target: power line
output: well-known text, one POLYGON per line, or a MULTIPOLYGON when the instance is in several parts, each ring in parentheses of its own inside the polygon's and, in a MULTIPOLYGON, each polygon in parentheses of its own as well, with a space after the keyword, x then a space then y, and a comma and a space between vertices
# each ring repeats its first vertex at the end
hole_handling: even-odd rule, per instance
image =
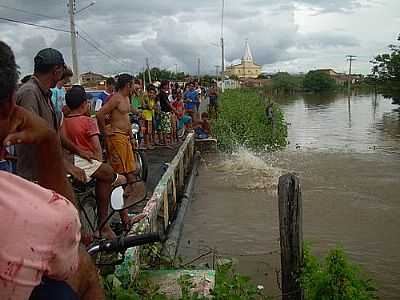
POLYGON ((53 27, 44 25, 41 25, 29 22, 12 19, 8 18, 0 17, 0 20, 2 20, 15 23, 27 25, 31 26, 36 27, 58 31, 67 33, 71 33, 71 31, 63 29, 53 27))
POLYGON ((24 13, 32 16, 36 16, 45 18, 54 19, 60 19, 63 17, 53 17, 51 16, 38 13, 32 12, 18 8, 12 7, 6 5, 0 4, 0 7, 24 13))
POLYGON ((118 60, 114 57, 110 55, 103 50, 94 43, 80 34, 78 32, 78 36, 92 47, 98 51, 100 53, 106 57, 121 65, 122 66, 126 67, 126 64, 118 60))
MULTIPOLYGON (((84 33, 88 37, 85 37, 81 34, 77 33, 78 36, 88 44, 95 49, 101 54, 106 57, 121 65, 125 67, 127 65, 120 61, 108 51, 104 49, 102 45, 100 44, 94 39, 81 27, 76 25, 77 28, 84 33)), ((10 18, 0 17, 0 20, 2 20, 14 23, 27 25, 40 28, 52 30, 62 32, 69 33, 73 33, 69 30, 63 29, 45 25, 41 25, 30 22, 12 19, 10 18)), ((60 17, 54 17, 37 13, 30 12, 22 9, 11 7, 4 5, 0 4, 0 8, 1 7, 13 10, 34 16, 37 16, 52 19, 58 19, 65 22, 65 19, 60 19, 60 17)))
MULTIPOLYGON (((120 60, 118 58, 109 51, 104 48, 103 45, 102 45, 92 37, 91 36, 90 34, 81 27, 77 25, 76 26, 78 29, 78 35, 81 31, 82 32, 86 35, 87 40, 88 39, 99 48, 101 48, 103 52, 104 52, 111 57, 112 57, 116 60, 120 60)), ((120 61, 120 63, 125 65, 124 63, 120 61)), ((81 35, 80 35, 81 37, 83 36, 81 35)))

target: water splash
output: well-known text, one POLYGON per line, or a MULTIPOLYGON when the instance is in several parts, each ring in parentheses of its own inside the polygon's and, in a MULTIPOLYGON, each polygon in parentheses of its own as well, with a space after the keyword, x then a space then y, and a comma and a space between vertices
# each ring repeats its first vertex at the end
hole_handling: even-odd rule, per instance
POLYGON ((242 190, 267 190, 274 193, 278 183, 278 179, 284 170, 276 166, 276 159, 272 154, 258 153, 254 152, 240 145, 233 153, 224 155, 221 159, 216 162, 210 162, 208 165, 209 168, 221 174, 220 179, 235 188, 242 190))

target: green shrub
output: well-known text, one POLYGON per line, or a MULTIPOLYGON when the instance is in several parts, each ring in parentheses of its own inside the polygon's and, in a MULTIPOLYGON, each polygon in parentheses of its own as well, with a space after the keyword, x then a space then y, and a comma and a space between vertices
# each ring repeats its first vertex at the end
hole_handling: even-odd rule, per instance
POLYGON ((365 279, 360 272, 359 268, 349 262, 342 248, 337 248, 330 251, 322 264, 315 256, 312 255, 309 247, 305 247, 304 254, 304 264, 301 276, 301 283, 305 293, 305 300, 368 300, 377 299, 376 290, 369 279, 365 279))
POLYGON ((320 92, 331 91, 335 89, 336 88, 336 84, 334 79, 328 74, 321 71, 309 71, 305 76, 303 82, 304 89, 315 92, 320 92))
POLYGON ((279 149, 286 146, 287 130, 283 115, 277 104, 273 103, 273 110, 274 122, 267 120, 265 112, 266 104, 256 89, 239 89, 235 90, 226 90, 220 100, 219 118, 212 123, 213 134, 217 137, 220 149, 229 151, 234 149, 238 146, 244 146, 253 150, 272 150, 279 149))

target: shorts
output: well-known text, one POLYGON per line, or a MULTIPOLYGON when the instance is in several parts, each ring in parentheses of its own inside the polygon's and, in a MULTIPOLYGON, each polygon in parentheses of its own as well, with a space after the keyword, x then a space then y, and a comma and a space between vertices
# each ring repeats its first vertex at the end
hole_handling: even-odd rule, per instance
POLYGON ((196 128, 195 131, 195 135, 197 139, 207 139, 209 137, 207 133, 205 132, 203 128, 196 128))
POLYGON ((218 105, 217 99, 219 99, 215 96, 210 96, 209 99, 209 104, 212 106, 217 107, 218 105))
POLYGON ((12 166, 11 162, 10 162, 6 160, 1 160, 0 163, 0 171, 12 172, 12 166))
POLYGON ((58 281, 51 279, 47 278, 43 278, 41 284, 35 287, 32 292, 29 300, 55 300, 53 299, 62 300, 79 300, 79 297, 67 283, 63 281, 58 281))
POLYGON ((107 155, 108 161, 116 173, 125 174, 131 173, 136 171, 136 164, 134 155, 130 139, 130 136, 124 133, 114 132, 113 135, 106 137, 107 155))
POLYGON ((79 168, 84 170, 85 174, 87 178, 87 182, 91 180, 90 179, 95 172, 99 169, 102 164, 102 162, 96 160, 92 160, 90 163, 89 161, 78 156, 74 155, 74 165, 79 168))
POLYGON ((169 134, 171 133, 171 113, 167 112, 161 112, 160 114, 160 118, 159 129, 160 133, 169 134))

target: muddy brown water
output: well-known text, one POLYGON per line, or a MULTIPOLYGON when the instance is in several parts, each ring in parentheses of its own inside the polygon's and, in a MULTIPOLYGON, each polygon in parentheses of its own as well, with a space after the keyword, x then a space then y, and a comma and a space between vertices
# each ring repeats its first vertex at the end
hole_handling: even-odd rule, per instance
POLYGON ((254 282, 264 286, 267 295, 279 295, 279 273, 280 265, 278 211, 276 191, 279 176, 289 171, 297 173, 300 178, 303 191, 304 239, 311 242, 314 253, 321 257, 337 245, 341 245, 352 260, 361 266, 363 270, 376 284, 381 299, 400 299, 400 113, 399 106, 391 104, 390 100, 370 95, 353 96, 349 102, 347 97, 339 95, 304 95, 281 100, 280 104, 289 123, 289 145, 286 150, 271 154, 256 154, 243 148, 230 155, 219 154, 204 157, 195 188, 193 201, 186 215, 179 252, 186 262, 213 249, 212 253, 195 262, 211 265, 219 257, 232 257, 239 271, 250 276, 254 282))

